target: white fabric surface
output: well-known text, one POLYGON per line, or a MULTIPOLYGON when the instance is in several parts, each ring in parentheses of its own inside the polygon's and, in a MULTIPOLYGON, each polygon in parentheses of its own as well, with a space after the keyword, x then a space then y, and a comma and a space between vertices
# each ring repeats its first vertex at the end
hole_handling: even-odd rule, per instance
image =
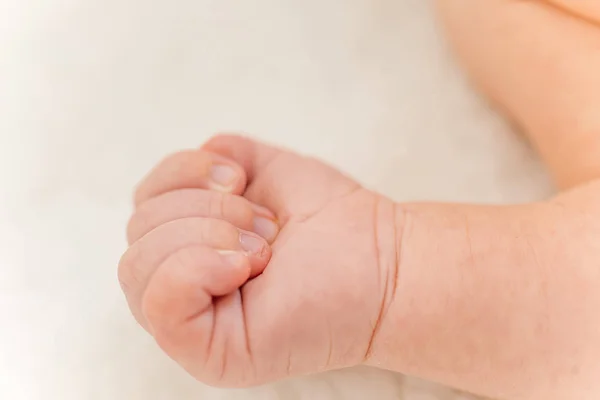
POLYGON ((354 175, 365 184, 399 200, 436 200, 489 202, 526 201, 542 197, 552 190, 540 166, 507 125, 476 97, 452 62, 434 23, 428 0, 180 0, 176 1, 108 0, 0 0, 0 316, 0 399, 9 400, 367 399, 453 400, 467 398, 441 388, 388 373, 362 368, 289 381, 253 390, 227 391, 207 388, 193 381, 168 360, 130 318, 116 281, 116 263, 125 246, 123 232, 130 208, 131 187, 158 159, 174 150, 200 144, 214 131, 240 131, 320 157, 354 175))

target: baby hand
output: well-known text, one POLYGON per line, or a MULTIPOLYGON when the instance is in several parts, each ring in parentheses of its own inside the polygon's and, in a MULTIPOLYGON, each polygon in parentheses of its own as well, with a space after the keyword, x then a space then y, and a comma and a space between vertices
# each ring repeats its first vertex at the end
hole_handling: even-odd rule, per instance
POLYGON ((164 351, 198 380, 217 386, 240 387, 260 384, 286 377, 358 365, 367 359, 381 317, 393 293, 396 274, 395 207, 392 202, 368 190, 321 162, 239 137, 218 135, 199 150, 181 152, 167 158, 143 181, 136 194, 136 210, 127 229, 130 246, 119 264, 119 278, 133 314, 164 351))

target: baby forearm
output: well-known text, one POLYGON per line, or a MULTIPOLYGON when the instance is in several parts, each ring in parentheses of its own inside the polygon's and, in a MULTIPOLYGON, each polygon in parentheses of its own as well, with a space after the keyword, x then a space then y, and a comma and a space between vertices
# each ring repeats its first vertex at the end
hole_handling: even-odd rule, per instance
POLYGON ((500 399, 548 400, 570 398, 597 398, 600 392, 596 377, 600 374, 600 289, 600 184, 592 181, 600 176, 600 50, 600 8, 596 2, 484 0, 439 0, 438 5, 442 22, 459 57, 478 86, 518 124, 533 142, 562 188, 585 185, 548 202, 526 205, 498 207, 422 204, 399 205, 398 277, 396 290, 376 337, 370 363, 500 399))
POLYGON ((599 188, 589 187, 586 193, 577 193, 543 204, 503 207, 420 204, 399 205, 398 227, 402 234, 399 240, 399 270, 395 293, 374 343, 371 364, 501 399, 541 399, 588 398, 592 390, 597 390, 598 360, 600 356, 600 292, 597 288, 600 283, 600 223, 590 223, 589 213, 600 216, 600 209, 592 204, 590 191, 600 194, 599 188))
POLYGON ((600 116, 597 109, 600 102, 600 8, 597 1, 542 0, 532 1, 497 0, 439 0, 438 4, 440 19, 450 41, 460 60, 478 86, 516 122, 531 139, 561 187, 570 187, 590 179, 600 177, 600 116))

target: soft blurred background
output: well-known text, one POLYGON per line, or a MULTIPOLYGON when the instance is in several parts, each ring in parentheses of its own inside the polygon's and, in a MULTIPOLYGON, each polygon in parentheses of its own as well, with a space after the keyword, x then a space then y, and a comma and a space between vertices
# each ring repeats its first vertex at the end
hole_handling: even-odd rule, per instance
POLYGON ((167 359, 129 316, 116 279, 116 263, 125 246, 123 229, 130 211, 130 191, 140 177, 165 154, 181 148, 197 146, 215 131, 239 131, 319 157, 349 172, 365 184, 399 200, 439 200, 496 203, 538 199, 550 191, 546 177, 528 149, 504 122, 477 97, 452 59, 435 22, 430 0, 177 0, 0 0, 0 400, 20 400, 363 399, 454 400, 471 398, 446 389, 390 373, 361 368, 283 382, 254 390, 228 391, 207 388, 190 379, 167 359))

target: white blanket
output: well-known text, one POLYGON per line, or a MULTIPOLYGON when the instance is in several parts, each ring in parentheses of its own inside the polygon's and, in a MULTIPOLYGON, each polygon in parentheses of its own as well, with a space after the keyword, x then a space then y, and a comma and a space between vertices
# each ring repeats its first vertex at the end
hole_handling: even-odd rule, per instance
POLYGON ((0 0, 0 399, 13 400, 366 399, 468 399, 452 391, 385 372, 362 368, 283 382, 254 390, 233 391, 210 389, 193 381, 166 358, 128 315, 116 278, 116 264, 124 246, 124 228, 130 209, 131 187, 159 158, 176 149, 199 145, 215 131, 240 131, 323 158, 358 178, 361 182, 399 200, 433 200, 491 202, 527 201, 545 196, 552 190, 539 164, 507 124, 478 99, 451 58, 436 27, 428 0, 177 0, 0 0))

